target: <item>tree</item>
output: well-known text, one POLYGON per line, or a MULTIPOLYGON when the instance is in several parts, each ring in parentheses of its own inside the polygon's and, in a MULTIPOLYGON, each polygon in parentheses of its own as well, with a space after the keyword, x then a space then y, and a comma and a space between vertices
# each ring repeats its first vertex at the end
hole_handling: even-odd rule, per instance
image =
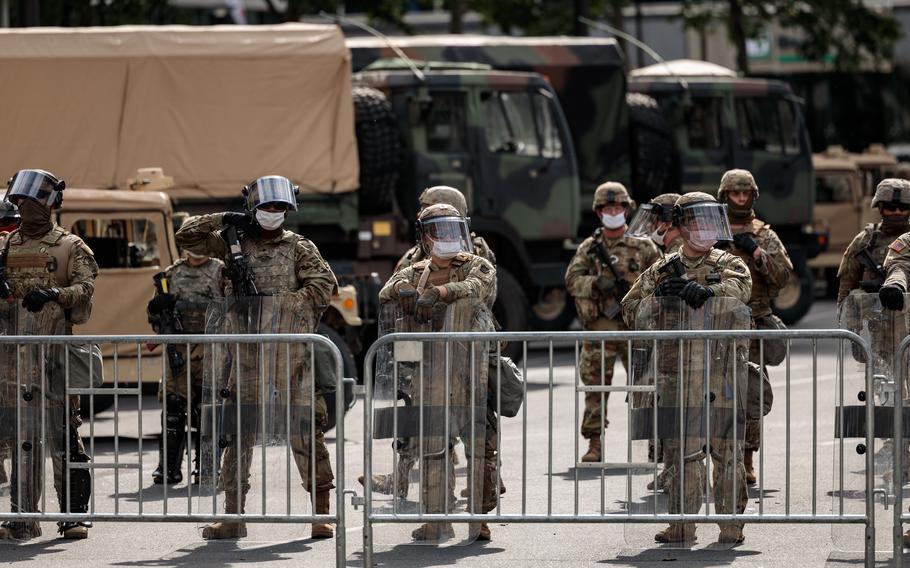
POLYGON ((709 0, 684 0, 681 15, 687 28, 702 31, 714 21, 724 24, 737 53, 737 66, 742 73, 749 74, 749 63, 746 51, 746 39, 758 37, 772 21, 783 27, 798 30, 803 34, 797 49, 802 56, 810 60, 821 61, 830 57, 837 70, 855 70, 863 61, 871 61, 877 65, 893 56, 894 44, 901 36, 900 25, 891 15, 873 10, 865 6, 862 0, 803 0, 796 2, 789 0, 727 0, 725 9, 715 10, 717 3, 709 0))

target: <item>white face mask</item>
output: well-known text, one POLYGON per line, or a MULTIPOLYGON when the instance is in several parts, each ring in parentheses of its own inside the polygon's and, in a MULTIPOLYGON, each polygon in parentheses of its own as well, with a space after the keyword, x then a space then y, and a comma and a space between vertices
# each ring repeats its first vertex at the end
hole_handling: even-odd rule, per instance
POLYGON ((449 240, 445 241, 434 241, 433 243, 431 255, 443 259, 450 259, 455 257, 462 249, 461 242, 457 240, 449 240))
POLYGON ((665 243, 665 233, 658 229, 652 232, 649 236, 652 241, 659 247, 663 247, 665 243))
POLYGON ((604 212, 601 216, 602 224, 608 229, 617 229, 622 227, 625 223, 625 212, 620 213, 615 215, 611 215, 604 212))
POLYGON ((280 228, 284 221, 286 212, 280 211, 276 212, 272 212, 261 210, 256 210, 255 217, 257 222, 264 230, 274 230, 280 228))
POLYGON ((690 238, 686 240, 690 247, 700 252, 706 252, 710 250, 717 241, 715 238, 702 238, 695 234, 690 234, 690 238))

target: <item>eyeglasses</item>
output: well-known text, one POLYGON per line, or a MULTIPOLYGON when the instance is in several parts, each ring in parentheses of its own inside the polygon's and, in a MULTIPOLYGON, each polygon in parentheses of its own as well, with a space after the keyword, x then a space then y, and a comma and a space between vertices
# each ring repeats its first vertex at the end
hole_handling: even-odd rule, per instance
POLYGON ((903 212, 910 211, 910 204, 889 202, 881 203, 882 210, 893 211, 898 211, 903 212))

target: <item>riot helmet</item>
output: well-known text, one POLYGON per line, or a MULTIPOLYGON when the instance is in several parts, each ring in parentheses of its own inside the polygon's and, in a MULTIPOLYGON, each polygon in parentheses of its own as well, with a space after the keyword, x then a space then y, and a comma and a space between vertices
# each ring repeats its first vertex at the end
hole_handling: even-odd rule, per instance
POLYGON ((65 182, 47 171, 38 169, 24 169, 19 171, 9 180, 5 199, 17 206, 20 199, 29 199, 49 208, 58 206, 62 203, 65 186, 65 182))
POLYGON ((656 196, 647 203, 639 206, 629 223, 627 233, 632 236, 643 237, 651 236, 658 232, 664 233, 667 227, 672 224, 674 207, 680 195, 675 193, 668 193, 656 196))
POLYGON ((431 205, 420 212, 416 225, 417 241, 426 255, 446 259, 454 258, 459 252, 473 252, 472 242, 466 219, 460 215, 457 209, 451 205, 439 203, 431 205))
POLYGON ((288 178, 276 175, 269 175, 258 178, 243 188, 243 193, 248 211, 253 212, 267 205, 275 205, 282 206, 287 210, 297 210, 296 196, 299 192, 299 188, 292 183, 288 178))
POLYGON ((718 241, 732 241, 732 233, 727 216, 727 205, 718 202, 714 197, 709 194, 701 192, 692 192, 681 196, 676 202, 675 211, 675 224, 679 227, 681 235, 692 248, 706 253, 718 241))
POLYGON ((461 191, 453 187, 440 185, 427 188, 423 190, 419 197, 419 203, 422 209, 435 204, 445 204, 450 205, 455 208, 462 217, 467 217, 467 205, 465 197, 461 191))

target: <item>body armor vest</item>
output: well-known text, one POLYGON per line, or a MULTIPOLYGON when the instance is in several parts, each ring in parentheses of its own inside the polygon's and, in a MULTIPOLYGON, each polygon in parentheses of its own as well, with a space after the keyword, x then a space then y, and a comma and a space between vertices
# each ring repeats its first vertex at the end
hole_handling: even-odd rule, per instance
POLYGON ((296 274, 296 259, 295 255, 297 243, 296 236, 288 231, 284 231, 281 239, 273 242, 265 242, 261 240, 246 238, 242 243, 242 249, 253 272, 257 288, 262 295, 275 295, 298 290, 300 286, 296 274))
POLYGON ((223 289, 222 264, 214 259, 196 268, 183 261, 178 262, 168 272, 171 293, 177 295, 179 299, 177 305, 184 333, 204 333, 206 312, 210 303, 224 298, 223 289))

